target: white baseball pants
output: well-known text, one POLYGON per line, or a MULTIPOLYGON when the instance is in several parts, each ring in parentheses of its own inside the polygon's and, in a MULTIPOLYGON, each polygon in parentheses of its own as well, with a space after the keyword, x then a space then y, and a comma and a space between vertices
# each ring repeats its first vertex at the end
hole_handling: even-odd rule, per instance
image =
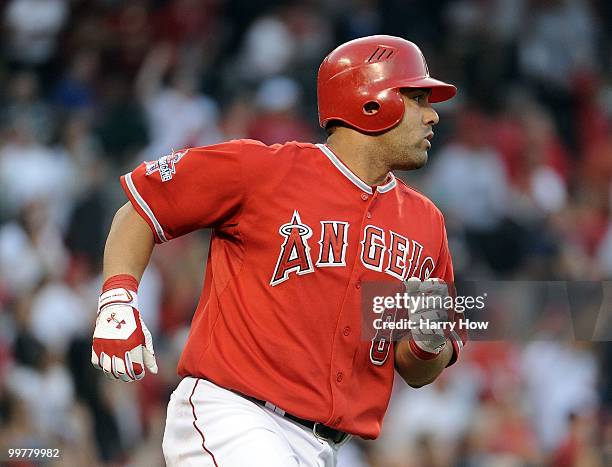
POLYGON ((203 379, 185 377, 172 394, 168 406, 166 424, 162 447, 167 466, 233 467, 336 467, 339 446, 319 439, 308 429, 266 408, 260 406, 232 392, 203 379))

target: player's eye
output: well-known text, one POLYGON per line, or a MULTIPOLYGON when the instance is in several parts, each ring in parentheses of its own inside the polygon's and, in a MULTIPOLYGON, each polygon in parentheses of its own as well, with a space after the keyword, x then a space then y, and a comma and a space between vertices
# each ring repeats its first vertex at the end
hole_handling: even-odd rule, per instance
POLYGON ((416 93, 415 93, 412 98, 416 103, 420 105, 426 103, 429 95, 429 92, 425 91, 421 91, 416 93))

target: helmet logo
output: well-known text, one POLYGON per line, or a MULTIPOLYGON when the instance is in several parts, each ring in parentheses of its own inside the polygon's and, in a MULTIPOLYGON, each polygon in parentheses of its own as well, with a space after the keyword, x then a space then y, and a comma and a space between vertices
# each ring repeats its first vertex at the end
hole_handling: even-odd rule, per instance
POLYGON ((426 76, 430 76, 427 63, 423 54, 421 52, 421 56, 423 63, 424 67, 426 76))
POLYGON ((367 62, 371 63, 389 59, 393 54, 395 52, 395 48, 391 47, 383 46, 378 46, 368 59, 367 62))

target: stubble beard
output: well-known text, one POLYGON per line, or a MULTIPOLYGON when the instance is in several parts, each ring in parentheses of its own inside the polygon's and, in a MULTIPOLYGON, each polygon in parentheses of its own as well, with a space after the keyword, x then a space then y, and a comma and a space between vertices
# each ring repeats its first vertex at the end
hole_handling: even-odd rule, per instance
POLYGON ((417 170, 423 167, 427 164, 428 158, 428 151, 422 148, 413 147, 399 160, 397 166, 393 168, 396 170, 405 170, 403 171, 417 170))

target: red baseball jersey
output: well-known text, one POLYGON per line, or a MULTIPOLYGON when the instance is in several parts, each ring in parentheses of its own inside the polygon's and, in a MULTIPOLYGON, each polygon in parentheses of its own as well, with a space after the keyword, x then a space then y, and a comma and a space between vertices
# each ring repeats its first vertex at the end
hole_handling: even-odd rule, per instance
POLYGON ((390 281, 399 284, 410 276, 441 278, 452 283, 453 274, 443 217, 432 202, 391 175, 383 185, 371 187, 355 176, 327 146, 293 142, 268 146, 254 140, 238 140, 211 146, 187 149, 141 165, 120 180, 133 206, 150 225, 158 244, 200 228, 212 227, 211 245, 202 293, 179 364, 179 375, 206 378, 221 386, 264 400, 298 417, 313 420, 365 438, 377 438, 390 396, 394 377, 393 343, 363 339, 361 304, 362 284, 371 281, 390 281))

